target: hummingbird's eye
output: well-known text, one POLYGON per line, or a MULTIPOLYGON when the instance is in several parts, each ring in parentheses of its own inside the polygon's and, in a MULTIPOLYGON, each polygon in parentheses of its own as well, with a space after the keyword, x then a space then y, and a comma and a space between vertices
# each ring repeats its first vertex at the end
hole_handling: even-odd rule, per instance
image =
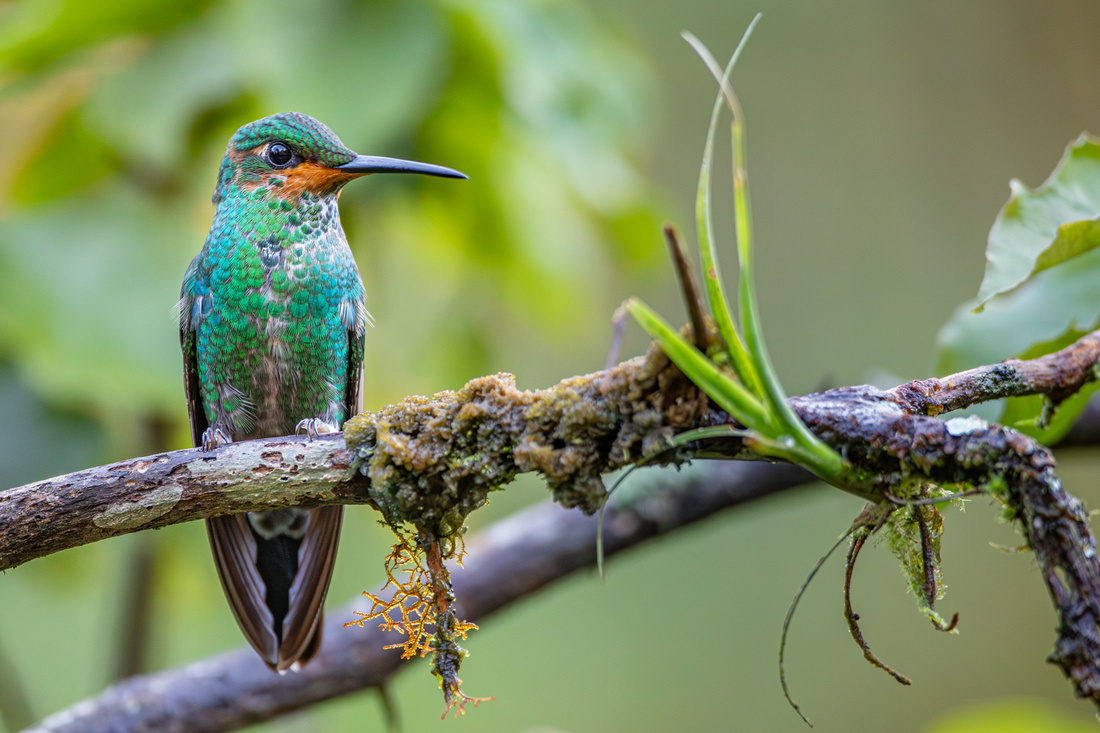
POLYGON ((291 149, 286 144, 279 142, 274 142, 269 145, 266 152, 266 158, 269 163, 276 167, 282 167, 288 164, 291 160, 293 156, 291 149))

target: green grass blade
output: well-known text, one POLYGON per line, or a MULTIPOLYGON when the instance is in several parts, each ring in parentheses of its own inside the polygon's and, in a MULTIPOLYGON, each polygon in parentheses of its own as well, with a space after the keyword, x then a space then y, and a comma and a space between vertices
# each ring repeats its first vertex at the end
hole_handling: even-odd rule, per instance
POLYGON ((724 101, 732 114, 731 133, 735 220, 735 230, 739 267, 738 299, 744 345, 753 364, 758 381, 757 393, 763 400, 776 428, 790 436, 810 458, 810 467, 821 476, 838 476, 844 463, 839 455, 814 436, 790 407, 767 350, 762 334, 752 277, 752 229, 745 155, 743 115, 738 99, 729 82, 730 65, 723 71, 706 47, 696 40, 690 41, 719 84, 717 104, 724 101))
MULTIPOLYGON (((761 394, 761 381, 734 324, 718 263, 710 196, 714 140, 719 115, 722 105, 722 98, 719 94, 713 106, 700 169, 696 198, 696 225, 699 242, 700 258, 709 303, 721 336, 727 346, 732 366, 740 379, 756 394, 761 394)), ((760 15, 758 15, 750 25, 727 66, 725 74, 731 71, 760 15)), ((698 53, 706 48, 699 39, 686 31, 681 35, 698 53)))

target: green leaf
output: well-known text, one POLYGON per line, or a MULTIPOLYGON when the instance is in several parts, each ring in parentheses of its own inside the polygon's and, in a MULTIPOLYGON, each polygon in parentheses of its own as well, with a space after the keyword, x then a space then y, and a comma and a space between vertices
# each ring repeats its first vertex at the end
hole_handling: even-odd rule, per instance
POLYGON ((1091 219, 1063 224, 1058 227, 1058 233, 1054 242, 1038 256, 1031 274, 1036 274, 1041 271, 1084 253, 1100 245, 1100 219, 1091 219))
MULTIPOLYGON (((699 241, 700 261, 709 305, 736 372, 756 394, 760 393, 760 377, 739 333, 736 329, 724 283, 720 271, 711 205, 711 172, 715 134, 723 100, 721 90, 716 96, 709 123, 698 180, 695 205, 697 236, 699 241)), ((684 34, 685 38, 705 62, 709 59, 713 62, 708 50, 692 34, 684 34)), ((736 52, 731 58, 719 82, 724 83, 738 56, 736 52)))
POLYGON ((688 31, 682 34, 711 72, 720 87, 711 115, 698 184, 696 206, 701 258, 710 306, 726 344, 731 362, 737 375, 762 402, 768 425, 753 426, 773 443, 772 453, 802 463, 829 482, 842 486, 843 462, 839 455, 816 437, 792 410, 770 360, 759 319, 752 276, 752 233, 745 154, 743 116, 739 102, 729 82, 729 75, 760 17, 759 13, 749 25, 732 57, 723 70, 703 43, 688 31), (739 298, 742 339, 730 320, 729 308, 717 264, 710 197, 711 187, 710 167, 713 154, 713 142, 719 110, 724 102, 731 114, 732 175, 734 187, 735 238, 739 267, 739 298))
POLYGON ((978 294, 979 310, 994 297, 1012 290, 1044 270, 1090 251, 1100 243, 1100 142, 1082 134, 1066 151, 1054 172, 1038 189, 1030 190, 1015 178, 1010 184, 1012 194, 998 216, 990 232, 986 253, 987 261, 985 275, 978 294))

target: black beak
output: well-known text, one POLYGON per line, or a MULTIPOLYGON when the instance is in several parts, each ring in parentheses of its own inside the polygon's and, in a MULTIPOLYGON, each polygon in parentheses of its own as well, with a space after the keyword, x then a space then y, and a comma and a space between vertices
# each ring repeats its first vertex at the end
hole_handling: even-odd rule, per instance
POLYGON ((388 173, 410 173, 462 179, 468 178, 465 174, 453 169, 437 165, 386 157, 359 155, 350 162, 336 167, 335 169, 355 174, 388 173))

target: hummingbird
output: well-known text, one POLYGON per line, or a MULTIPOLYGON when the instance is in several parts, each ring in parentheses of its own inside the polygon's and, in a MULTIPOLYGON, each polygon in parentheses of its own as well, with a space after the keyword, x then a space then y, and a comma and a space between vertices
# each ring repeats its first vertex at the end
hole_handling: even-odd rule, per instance
MULTIPOLYGON (((371 173, 411 173, 454 178, 467 178, 452 168, 400 159, 359 155, 349 150, 327 126, 307 115, 291 112, 266 117, 241 127, 231 138, 217 175, 212 226, 201 250, 187 268, 178 305, 185 388, 194 445, 207 452, 229 442, 304 433, 310 438, 338 430, 359 408, 365 328, 369 323, 364 287, 340 221, 337 200, 345 183, 371 173)), ((308 509, 289 507, 208 518, 206 524, 217 572, 230 607, 247 640, 270 668, 281 673, 299 668, 313 657, 320 645, 324 601, 331 577, 342 523, 343 506, 308 509)))

